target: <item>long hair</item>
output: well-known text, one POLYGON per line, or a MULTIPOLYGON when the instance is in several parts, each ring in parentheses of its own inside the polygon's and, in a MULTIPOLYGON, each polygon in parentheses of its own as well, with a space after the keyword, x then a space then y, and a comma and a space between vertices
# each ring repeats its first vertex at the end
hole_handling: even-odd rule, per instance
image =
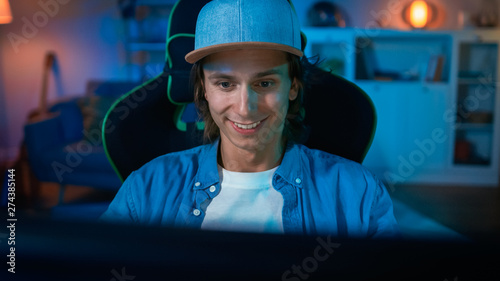
MULTIPOLYGON (((292 54, 287 53, 288 71, 289 77, 291 81, 295 80, 298 91, 296 99, 289 101, 289 105, 283 132, 283 136, 285 140, 297 142, 302 142, 305 137, 306 130, 304 124, 304 111, 303 104, 305 67, 309 64, 305 57, 301 58, 292 54)), ((203 59, 194 64, 191 71, 191 79, 194 90, 194 101, 201 117, 205 124, 204 135, 205 142, 212 142, 220 137, 220 131, 217 125, 212 118, 209 108, 208 102, 205 98, 204 78, 203 65, 203 59)))

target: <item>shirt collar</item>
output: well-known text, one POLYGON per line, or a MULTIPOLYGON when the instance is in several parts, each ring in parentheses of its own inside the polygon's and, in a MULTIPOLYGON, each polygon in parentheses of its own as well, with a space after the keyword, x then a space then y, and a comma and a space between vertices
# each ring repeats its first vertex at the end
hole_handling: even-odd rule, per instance
MULTIPOLYGON (((203 149, 200 154, 198 171, 195 177, 195 184, 193 188, 196 190, 205 189, 212 185, 216 185, 220 182, 219 173, 217 165, 217 156, 219 144, 219 139, 214 142, 205 146, 206 149, 203 149)), ((302 169, 302 161, 300 161, 300 147, 292 142, 288 142, 283 159, 279 167, 275 173, 278 175, 290 184, 298 188, 303 188, 304 176, 302 169)))
POLYGON ((195 177, 195 183, 193 188, 196 190, 205 189, 212 185, 216 185, 220 182, 219 173, 217 165, 217 155, 219 143, 219 140, 217 140, 211 144, 205 145, 205 149, 202 149, 200 154, 198 166, 198 171, 195 177))

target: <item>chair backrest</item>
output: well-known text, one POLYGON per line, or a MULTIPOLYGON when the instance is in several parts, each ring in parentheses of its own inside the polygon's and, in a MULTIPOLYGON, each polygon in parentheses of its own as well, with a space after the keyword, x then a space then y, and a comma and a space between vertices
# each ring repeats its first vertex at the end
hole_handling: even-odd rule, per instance
POLYGON ((362 163, 372 143, 375 132, 377 119, 375 108, 369 96, 361 89, 353 83, 339 76, 315 67, 310 76, 305 78, 308 84, 304 94, 305 123, 309 130, 309 135, 304 144, 309 147, 319 149, 357 162, 362 163))
MULTIPOLYGON (((196 18, 201 8, 211 0, 179 0, 173 10, 170 17, 166 48, 166 64, 162 73, 118 99, 108 112, 103 125, 103 141, 109 161, 122 180, 126 179, 130 173, 156 157, 171 152, 183 150, 202 144, 203 126, 202 120, 198 120, 198 115, 193 103, 193 93, 189 86, 189 80, 191 65, 184 61, 184 56, 193 49, 196 18)), ((305 122, 310 134, 305 144, 309 147, 336 154, 360 163, 362 162, 371 143, 375 129, 375 111, 370 99, 362 90, 349 81, 313 66, 312 76, 305 90, 305 122)), ((303 49, 306 41, 303 34, 303 49)))

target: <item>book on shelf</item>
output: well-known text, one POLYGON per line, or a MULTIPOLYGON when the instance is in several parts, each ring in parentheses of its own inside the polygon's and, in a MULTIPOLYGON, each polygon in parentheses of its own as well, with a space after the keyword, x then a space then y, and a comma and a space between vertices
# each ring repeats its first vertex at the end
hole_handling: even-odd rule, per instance
POLYGON ((372 43, 366 46, 359 46, 359 42, 357 42, 356 57, 356 78, 358 79, 373 80, 375 77, 375 73, 376 65, 375 56, 373 48, 372 43))
POLYGON ((442 76, 444 67, 444 63, 445 57, 442 55, 432 55, 429 60, 426 73, 425 80, 428 81, 437 82, 442 81, 443 77, 442 76))

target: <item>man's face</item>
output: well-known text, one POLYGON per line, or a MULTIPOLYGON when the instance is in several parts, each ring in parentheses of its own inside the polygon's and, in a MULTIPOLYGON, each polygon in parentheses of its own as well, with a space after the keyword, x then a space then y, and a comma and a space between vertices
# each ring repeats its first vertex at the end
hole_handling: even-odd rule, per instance
POLYGON ((220 130, 222 144, 249 151, 253 151, 276 148, 280 143, 289 102, 297 97, 298 90, 295 83, 289 78, 288 69, 288 63, 286 53, 279 51, 260 49, 249 49, 218 52, 207 57, 203 65, 205 93, 205 97, 208 102, 211 115, 220 130))

